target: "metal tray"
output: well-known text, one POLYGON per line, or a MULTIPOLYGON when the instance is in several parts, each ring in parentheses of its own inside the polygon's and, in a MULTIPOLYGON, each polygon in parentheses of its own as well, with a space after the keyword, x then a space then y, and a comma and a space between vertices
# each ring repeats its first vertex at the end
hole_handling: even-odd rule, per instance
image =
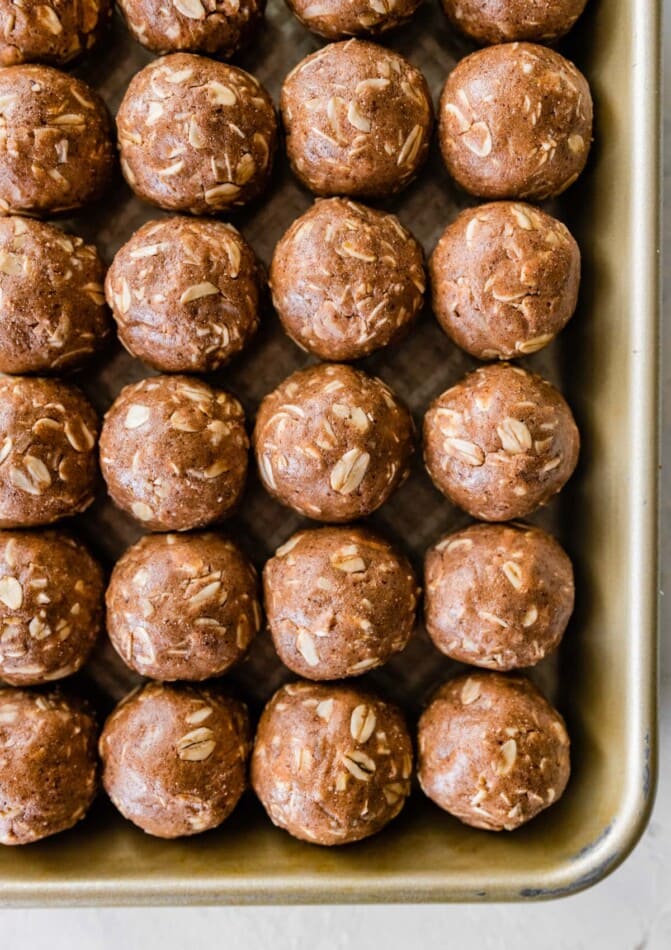
MULTIPOLYGON (((14 904, 224 903, 504 900, 554 897, 574 892, 599 880, 628 855, 646 825, 655 783, 656 483, 657 443, 658 6, 656 0, 590 0, 587 12, 561 49, 588 74, 596 99, 596 143, 585 175, 551 210, 568 222, 582 247, 584 272, 579 311, 557 343, 525 362, 551 377, 565 391, 582 430, 584 447, 579 470, 563 493, 536 519, 558 535, 575 561, 578 584, 577 610, 559 655, 533 673, 566 716, 573 739, 573 775, 564 799, 514 835, 470 830, 437 809, 416 790, 402 815, 380 835, 358 845, 328 850, 300 843, 272 826, 250 794, 222 829, 175 843, 152 839, 125 822, 103 798, 76 830, 22 849, 0 848, 0 902, 14 904)), ((420 419, 430 400, 472 366, 425 314, 405 342, 363 363, 391 383, 420 419)), ((406 549, 419 567, 423 551, 439 534, 465 520, 431 486, 418 461, 410 480, 372 520, 406 549)), ((269 312, 256 344, 216 380, 240 395, 251 418, 261 397, 307 358, 281 334, 275 317, 269 312)), ((281 0, 270 0, 266 27, 239 63, 257 75, 276 98, 285 73, 319 43, 291 17, 281 0)), ((435 150, 417 183, 389 205, 431 251, 447 221, 469 200, 451 185, 435 150)), ((447 27, 436 0, 428 0, 414 23, 386 40, 424 70, 435 98, 451 66, 469 50, 447 27)), ((419 631, 405 654, 367 679, 374 687, 402 702, 413 722, 428 690, 454 671, 419 631)), ((281 158, 268 196, 233 219, 267 263, 279 236, 310 203, 281 158)), ((106 202, 65 224, 99 245, 108 260, 135 228, 158 212, 133 198, 119 179, 106 202)), ((114 111, 132 74, 149 60, 116 17, 111 36, 77 71, 94 84, 114 111)), ((242 513, 229 527, 259 565, 300 521, 271 501, 252 477, 242 513)), ((75 527, 107 565, 138 535, 137 527, 102 499, 75 527)), ((276 659, 264 633, 228 685, 247 697, 254 712, 287 675, 276 659)), ((72 687, 91 694, 103 715, 134 681, 105 643, 72 687)), ((80 380, 102 412, 124 383, 149 373, 118 349, 80 380)))

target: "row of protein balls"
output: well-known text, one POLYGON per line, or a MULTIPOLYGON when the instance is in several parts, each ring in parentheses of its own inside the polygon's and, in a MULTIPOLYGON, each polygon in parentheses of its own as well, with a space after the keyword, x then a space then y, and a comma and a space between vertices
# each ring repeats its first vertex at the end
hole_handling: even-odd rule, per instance
MULTIPOLYGON (((354 677, 382 665, 405 648, 414 630, 420 590, 408 560, 383 538, 360 526, 333 526, 300 531, 279 548, 262 572, 267 623, 279 657, 294 673, 316 681, 354 677)), ((245 656, 263 621, 254 568, 234 543, 213 531, 188 534, 155 534, 142 537, 115 565, 106 594, 106 626, 112 644, 127 665, 142 676, 165 681, 202 681, 225 673, 245 656)), ((574 584, 571 562, 558 543, 539 528, 519 523, 499 525, 476 524, 440 539, 426 552, 424 617, 434 646, 454 660, 499 671, 533 666, 558 646, 573 610, 574 584)), ((103 624, 103 572, 83 546, 65 534, 52 530, 44 532, 0 531, 0 679, 14 686, 41 685, 72 675, 85 663, 103 624)))
MULTIPOLYGON (((189 50, 227 58, 249 43, 261 24, 267 0, 175 0, 161 5, 153 0, 118 0, 117 4, 134 38, 148 49, 160 53, 189 50)), ((93 48, 104 32, 112 12, 112 0, 61 0, 51 3, 27 0, 18 7, 4 0, 0 6, 0 66, 28 62, 44 62, 63 66, 93 48)), ((477 43, 485 44, 513 40, 554 41, 570 30, 584 9, 586 0, 537 0, 530 9, 516 0, 442 0, 442 5, 451 22, 462 32, 477 43)), ((308 29, 328 39, 340 39, 348 36, 380 34, 407 24, 424 0, 288 0, 288 7, 308 29)))
MULTIPOLYGON (((384 382, 346 364, 325 363, 295 372, 262 400, 252 436, 259 475, 268 493, 281 503, 310 518, 331 524, 363 518, 379 508, 407 477, 414 448, 414 424, 406 407, 384 382)), ((247 475, 249 443, 241 405, 233 396, 193 377, 170 375, 149 378, 125 387, 108 410, 100 436, 100 465, 111 500, 148 529, 162 531, 195 529, 230 517, 241 501, 247 475)), ((563 486, 576 467, 580 437, 569 406, 551 383, 520 367, 505 363, 486 365, 469 374, 434 400, 424 417, 424 456, 428 471, 438 489, 472 516, 489 522, 522 518, 550 500, 563 486)), ((93 502, 97 486, 98 417, 82 393, 71 384, 44 377, 0 376, 0 528, 41 527, 83 511, 93 502)))
MULTIPOLYGON (((147 684, 125 697, 108 718, 98 740, 98 727, 86 704, 61 693, 0 689, 0 796, 0 844, 23 845, 68 829, 86 814, 98 790, 100 754, 104 789, 121 813, 150 835, 166 838, 197 834, 219 826, 233 811, 246 787, 251 751, 251 784, 273 823, 300 839, 322 845, 343 845, 376 833, 398 815, 411 791, 414 747, 404 718, 396 706, 366 691, 347 685, 301 681, 279 688, 262 712, 253 743, 246 706, 212 686, 147 684)), ((563 719, 526 677, 473 672, 448 681, 436 694, 419 720, 417 776, 422 789, 438 805, 468 825, 489 830, 514 830, 560 798, 570 775, 569 741, 563 719)))
MULTIPOLYGON (((164 209, 202 214, 220 214, 260 196, 269 182, 279 129, 271 97, 254 77, 237 67, 189 53, 174 53, 154 60, 132 78, 116 117, 121 168, 130 187, 140 197, 164 209)), ((445 82, 439 109, 439 137, 445 164, 456 182, 476 197, 544 199, 562 193, 584 169, 592 139, 592 101, 588 83, 572 63, 553 50, 530 43, 506 43, 478 51, 460 61, 445 82)), ((399 54, 372 43, 356 39, 327 45, 298 64, 284 81, 280 103, 288 158, 299 180, 316 194, 378 199, 399 192, 416 176, 428 153, 433 125, 433 108, 427 84, 420 71, 399 54)), ((100 196, 111 180, 115 157, 110 118, 100 97, 82 81, 48 66, 29 64, 0 68, 0 210, 44 216, 76 208, 100 196)))
MULTIPOLYGON (((119 249, 107 274, 95 248, 47 223, 12 215, 0 219, 0 373, 61 373, 79 367, 105 346, 111 335, 106 299, 114 317, 120 341, 130 353, 161 372, 207 373, 218 369, 247 347, 259 326, 266 293, 264 269, 250 246, 231 225, 201 217, 173 216, 146 223, 119 249)), ((422 247, 396 217, 344 198, 320 199, 291 225, 275 247, 269 277, 273 303, 284 330, 300 347, 323 360, 354 361, 404 337, 425 303, 426 277, 422 247)), ((445 230, 430 259, 432 309, 443 329, 455 343, 479 359, 512 359, 531 354, 548 344, 570 319, 576 306, 580 279, 580 251, 568 229, 555 218, 524 202, 498 201, 464 210, 445 230)))

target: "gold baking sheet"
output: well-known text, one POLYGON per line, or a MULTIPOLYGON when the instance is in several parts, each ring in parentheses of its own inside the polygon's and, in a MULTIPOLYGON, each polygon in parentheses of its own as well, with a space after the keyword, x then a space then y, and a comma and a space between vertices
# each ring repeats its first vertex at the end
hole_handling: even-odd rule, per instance
MULTIPOLYGON (((222 829, 171 843, 148 837, 123 820, 103 797, 76 830, 22 849, 0 848, 0 902, 18 904, 224 903, 493 900, 549 897, 573 892, 601 878, 627 854, 644 828, 653 795, 655 770, 656 474, 657 424, 658 6, 656 0, 591 0, 573 35, 559 47, 588 75, 596 100, 596 142, 586 173, 564 198, 547 208, 567 222, 581 245, 584 273, 578 313, 557 342, 524 363, 554 380, 571 403, 582 431, 583 451, 578 471, 564 492, 535 520, 556 533, 574 560, 578 585, 577 608, 559 655, 539 666, 534 676, 566 716, 573 740, 573 776, 563 800, 522 830, 500 835, 470 830, 434 807, 416 790, 401 817, 379 836, 354 846, 327 850, 297 842, 272 826, 250 794, 222 829)), ((475 364, 448 341, 427 311, 405 341, 360 364, 387 380, 411 408, 418 424, 430 400, 475 364)), ((404 547, 420 570, 422 553, 439 535, 466 522, 431 485, 417 455, 412 477, 370 521, 404 547)), ((250 422, 262 396, 309 359, 283 335, 271 310, 255 343, 232 365, 211 378, 243 400, 250 422)), ((277 101, 281 81, 293 65, 321 44, 291 17, 282 0, 270 0, 265 29, 238 63, 259 77, 277 101)), ((434 145, 428 167, 408 190, 387 204, 431 251, 446 223, 470 200, 451 186, 434 145)), ((435 101, 448 71, 470 48, 451 34, 435 0, 428 0, 413 24, 384 39, 424 71, 435 101)), ((361 680, 402 703, 413 723, 429 690, 454 670, 419 631, 402 657, 361 680)), ((232 218, 267 264, 280 234, 311 204, 311 196, 297 185, 280 153, 271 189, 259 203, 232 218)), ((161 213, 136 200, 119 178, 106 201, 65 224, 98 245, 108 261, 139 224, 161 213)), ((259 565, 302 521, 272 501, 252 476, 240 515, 227 527, 259 565)), ((129 38, 117 15, 111 34, 77 71, 98 89, 114 112, 132 74, 152 58, 129 38)), ((288 674, 278 663, 266 634, 261 634, 228 685, 248 700, 254 713, 288 674)), ((102 500, 75 527, 107 566, 140 534, 136 525, 102 500)), ((90 695, 104 714, 134 681, 108 645, 101 645, 88 669, 71 686, 90 695)), ((80 380, 100 411, 104 411, 122 385, 150 373, 118 348, 80 380)))

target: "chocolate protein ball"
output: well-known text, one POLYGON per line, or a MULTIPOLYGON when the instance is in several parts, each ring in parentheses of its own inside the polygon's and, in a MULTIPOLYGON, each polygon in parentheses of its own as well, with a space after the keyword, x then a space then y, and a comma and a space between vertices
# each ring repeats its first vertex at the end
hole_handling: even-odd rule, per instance
POLYGON ((482 45, 524 40, 544 43, 554 41, 568 32, 584 10, 587 0, 442 0, 444 10, 452 24, 461 32, 476 42, 482 45))
POLYGON ((269 701, 260 719, 251 760, 251 779, 253 788, 274 824, 302 840, 321 845, 340 845, 360 840, 378 832, 399 814, 409 793, 412 768, 412 746, 403 717, 396 707, 366 692, 345 686, 300 682, 283 686, 269 701))
POLYGON ((103 101, 85 82, 60 71, 43 65, 20 65, 0 69, 0 213, 21 213, 44 216, 77 208, 101 196, 110 181, 114 164, 114 149, 111 137, 111 122, 103 101))
POLYGON ((330 40, 334 40, 355 35, 375 35, 398 27, 406 23, 414 14, 423 0, 286 0, 287 4, 294 15, 309 29, 315 33, 330 40))
POLYGON ((454 342, 473 356, 483 359, 520 357, 537 351, 549 343, 571 318, 576 307, 580 278, 580 251, 569 231, 562 223, 536 208, 521 203, 497 202, 465 209, 445 230, 431 258, 430 267, 434 311, 441 326, 454 342))
POLYGON ((281 94, 281 109, 285 132, 287 153, 293 169, 300 181, 316 194, 367 197, 384 197, 400 191, 413 179, 428 154, 433 117, 430 95, 423 75, 403 57, 392 51, 366 41, 350 40, 325 46, 299 63, 284 81, 281 94))
POLYGON ((428 471, 437 488, 472 516, 487 521, 502 521, 523 517, 549 501, 569 479, 577 463, 580 442, 578 430, 569 406, 557 389, 541 377, 509 364, 491 364, 471 373, 432 402, 424 420, 424 456, 428 471))
POLYGON ((127 512, 149 529, 158 531, 187 530, 221 520, 232 513, 240 500, 246 477, 249 441, 245 431, 243 409, 235 398, 198 380, 183 376, 164 376, 146 379, 124 387, 105 416, 100 440, 101 468, 110 495, 119 508, 127 512))
POLYGON ((514 830, 562 797, 570 773, 569 740, 563 719, 526 677, 477 672, 463 675, 443 685, 420 719, 418 739, 418 776, 423 792, 439 806, 466 824, 491 831, 514 830))
POLYGON ((330 527, 299 532, 289 539, 265 565, 263 576, 267 618, 274 644, 281 659, 293 672, 315 680, 328 680, 358 675, 383 664, 394 654, 404 650, 413 629, 419 590, 410 563, 385 540, 366 529, 355 527, 330 527))
POLYGON ((407 476, 413 448, 414 427, 408 410, 382 381, 350 367, 338 364, 320 364, 292 374, 261 402, 252 439, 260 476, 267 491, 280 502, 308 517, 328 522, 343 522, 366 516, 382 505, 407 476))
POLYGON ((15 689, 0 689, 0 843, 6 845, 27 844, 71 828, 85 815, 97 792, 96 724, 84 704, 55 692, 44 693, 15 689))
POLYGON ((104 346, 111 329, 103 294, 104 265, 95 247, 48 224, 17 216, 0 217, 0 373, 62 372, 79 366, 104 346))
POLYGON ((109 22, 112 10, 111 0, 23 0, 0 0, 0 66, 7 66, 30 62, 37 62, 61 65, 68 63, 95 45, 109 22))
POLYGON ((106 596, 108 633, 114 647, 127 665, 144 676, 159 680, 202 680, 221 675, 242 658, 260 627, 261 618, 256 571, 237 546, 225 538, 213 533, 146 535, 127 551, 115 565, 106 596))
POLYGON ((150 683, 125 698, 106 721, 99 743, 99 751, 103 764, 103 785, 112 802, 124 816, 147 833, 163 839, 196 834, 217 827, 232 813, 246 786, 246 764, 251 742, 246 706, 211 688, 177 687, 150 683))
POLYGON ((157 53, 174 52, 184 50, 228 58, 250 39, 263 17, 266 0, 167 0, 119 0, 119 6, 129 30, 135 39, 147 48, 157 53))
POLYGON ((63 678, 77 671, 86 660, 101 629, 104 585, 102 570, 83 546, 66 535, 51 531, 39 533, 1 531, 0 536, 0 679, 14 686, 35 685, 63 678))
POLYGON ((427 551, 425 561, 425 596, 424 607, 426 628, 435 646, 452 659, 477 666, 502 671, 535 665, 559 645, 573 610, 574 600, 574 581, 571 561, 557 541, 539 528, 520 524, 491 525, 476 524, 444 537, 427 551))
POLYGON ((377 211, 344 199, 320 199, 289 228, 275 248, 270 275, 273 302, 286 332, 298 345, 325 360, 354 360, 363 357, 401 337, 421 309, 425 287, 424 258, 421 246, 391 213, 377 211))
POLYGON ((86 509, 94 499, 97 477, 96 445, 99 425, 95 412, 83 394, 74 387, 52 379, 19 377, 0 377, 0 528, 27 527, 50 524, 62 518, 74 515, 86 509))
POLYGON ((262 285, 260 265, 253 251, 235 228, 222 222, 184 217, 170 217, 144 224, 117 253, 106 278, 106 294, 117 324, 120 340, 129 352, 154 368, 166 372, 211 372, 219 368, 247 344, 257 329, 262 285))
POLYGON ((578 178, 586 163, 592 139, 593 106, 588 82, 574 65, 555 51, 529 43, 501 44, 478 51, 462 59, 449 75, 441 96, 439 139, 444 160, 450 174, 463 189, 481 198, 521 198, 543 200, 560 194, 578 178))
POLYGON ((176 53, 155 60, 135 75, 128 86, 117 115, 117 125, 122 171, 129 185, 139 197, 162 208, 199 214, 216 214, 246 203, 260 194, 268 184, 277 137, 277 122, 272 102, 268 94, 254 77, 240 69, 208 58, 182 53, 176 53))

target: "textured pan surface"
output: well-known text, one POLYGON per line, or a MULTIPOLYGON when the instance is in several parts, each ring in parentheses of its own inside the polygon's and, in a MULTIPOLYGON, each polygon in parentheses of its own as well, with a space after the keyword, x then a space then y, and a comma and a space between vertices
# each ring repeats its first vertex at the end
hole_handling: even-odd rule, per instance
MULTIPOLYGON (((566 716, 573 739, 573 777, 562 801, 520 832, 497 835, 469 830, 438 810, 416 791, 401 817, 379 837, 349 848, 327 850, 301 844, 272 827, 251 797, 219 831, 177 842, 154 841, 123 821, 104 800, 75 831, 24 849, 0 848, 0 903, 163 903, 409 901, 537 898, 568 893, 597 881, 626 855, 644 828, 655 787, 655 662, 657 390, 657 178, 658 12, 655 0, 590 0, 587 13, 561 49, 587 73, 596 98, 596 143, 585 176, 551 209, 569 225, 582 247, 584 275, 578 314, 557 343, 525 362, 557 382, 574 409, 585 443, 579 470, 563 495, 535 520, 556 533, 575 561, 578 585, 577 609, 559 656, 536 670, 535 677, 566 716)), ((418 422, 431 399, 475 365, 444 338, 427 312, 405 342, 361 364, 386 379, 409 404, 418 422)), ((431 486, 418 461, 411 479, 371 521, 402 545, 419 568, 424 549, 442 533, 466 521, 431 486)), ((262 396, 307 359, 281 332, 271 312, 255 345, 216 379, 243 399, 250 420, 262 396)), ((266 29, 239 63, 257 75, 276 99, 283 76, 320 43, 291 18, 281 0, 270 0, 266 29)), ((435 150, 418 183, 388 205, 431 251, 446 223, 469 201, 450 184, 435 150)), ((425 71, 435 101, 448 70, 469 48, 450 34, 435 0, 428 0, 414 24, 385 40, 425 71)), ((403 703, 413 724, 429 691, 453 670, 419 632, 404 655, 367 681, 403 703)), ((271 189, 265 200, 233 219, 267 264, 278 237, 311 202, 280 159, 271 189)), ((106 203, 71 221, 73 229, 99 245, 107 260, 141 223, 161 214, 136 200, 119 180, 106 203)), ((259 565, 301 521, 271 501, 252 478, 241 514, 229 527, 259 565)), ((99 89, 114 112, 132 74, 152 58, 131 41, 117 18, 110 38, 78 71, 99 89)), ((138 534, 136 527, 109 504, 100 503, 75 527, 108 566, 138 534)), ((253 712, 286 677, 263 633, 229 686, 249 700, 253 712)), ((102 646, 85 675, 71 686, 91 695, 103 715, 134 681, 109 649, 102 646)), ((102 412, 123 384, 150 373, 117 349, 81 381, 102 412)))

